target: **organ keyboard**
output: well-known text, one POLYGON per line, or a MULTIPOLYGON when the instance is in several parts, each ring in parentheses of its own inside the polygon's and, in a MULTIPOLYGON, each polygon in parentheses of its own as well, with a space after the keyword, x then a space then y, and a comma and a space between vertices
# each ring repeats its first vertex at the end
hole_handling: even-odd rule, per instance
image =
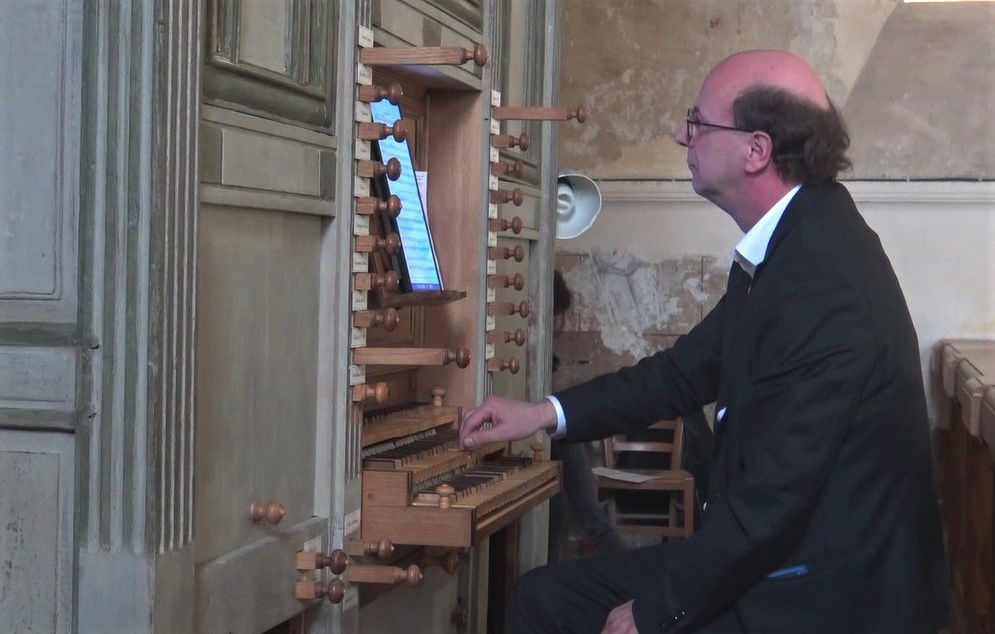
POLYGON ((506 443, 494 443, 469 451, 458 448, 459 408, 430 404, 418 404, 369 412, 364 419, 362 463, 363 470, 361 542, 371 542, 384 539, 396 544, 469 548, 475 542, 514 521, 526 511, 559 491, 559 464, 541 459, 501 455, 506 443))

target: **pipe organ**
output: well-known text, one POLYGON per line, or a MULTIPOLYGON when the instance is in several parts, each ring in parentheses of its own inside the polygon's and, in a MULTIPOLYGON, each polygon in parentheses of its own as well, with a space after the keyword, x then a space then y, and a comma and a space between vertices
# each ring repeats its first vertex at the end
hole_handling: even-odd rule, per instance
POLYGON ((7 179, 28 207, 17 269, 37 286, 3 299, 8 355, 26 355, 27 367, 13 363, 18 392, 0 417, 0 463, 18 486, 7 486, 27 544, 15 562, 14 602, 0 601, 0 626, 31 622, 56 631, 201 632, 501 632, 502 604, 518 573, 545 562, 544 502, 560 488, 559 464, 548 460, 544 437, 462 451, 455 445, 460 417, 490 394, 537 401, 549 391, 557 126, 575 125, 589 114, 557 100, 560 0, 133 0, 123 12, 116 3, 10 3, 17 21, 38 31, 12 34, 51 77, 10 103, 15 122, 39 120, 53 134, 39 146, 34 124, 9 126, 15 138, 45 154, 51 179, 7 179), (417 209, 420 200, 441 284, 419 283, 409 228, 417 209), (384 122, 381 111, 395 103, 402 117, 384 122))

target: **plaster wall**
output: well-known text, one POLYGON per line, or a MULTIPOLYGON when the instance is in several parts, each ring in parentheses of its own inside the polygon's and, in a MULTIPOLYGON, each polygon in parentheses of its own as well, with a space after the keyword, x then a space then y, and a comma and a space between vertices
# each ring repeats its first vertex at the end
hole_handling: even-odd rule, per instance
POLYGON ((907 3, 893 0, 618 0, 608 3, 585 0, 565 2, 560 96, 565 104, 583 103, 592 113, 584 126, 561 126, 561 165, 602 179, 687 179, 684 151, 670 138, 694 100, 701 81, 712 65, 733 52, 754 48, 785 48, 808 58, 824 79, 829 95, 841 109, 852 131, 854 168, 848 179, 898 179, 995 178, 995 64, 995 2, 907 3))

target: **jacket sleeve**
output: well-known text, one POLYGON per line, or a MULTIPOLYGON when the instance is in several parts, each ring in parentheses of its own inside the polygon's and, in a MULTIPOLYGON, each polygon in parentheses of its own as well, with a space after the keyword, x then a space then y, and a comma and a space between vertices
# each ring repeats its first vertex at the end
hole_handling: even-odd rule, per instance
POLYGON ((751 371, 730 423, 729 433, 743 434, 739 459, 740 470, 722 493, 711 498, 700 529, 688 540, 655 555, 660 557, 658 578, 648 581, 644 594, 635 598, 634 613, 639 632, 691 631, 730 605, 781 563, 800 543, 805 525, 835 465, 849 425, 853 423, 876 358, 874 340, 854 295, 841 282, 822 279, 791 286, 751 343, 751 371))
POLYGON ((725 309, 724 297, 703 320, 686 335, 679 338, 673 347, 643 359, 634 365, 593 379, 554 394, 564 409, 568 442, 599 439, 613 434, 628 432, 645 427, 660 420, 670 419, 699 410, 703 405, 716 401, 725 309))

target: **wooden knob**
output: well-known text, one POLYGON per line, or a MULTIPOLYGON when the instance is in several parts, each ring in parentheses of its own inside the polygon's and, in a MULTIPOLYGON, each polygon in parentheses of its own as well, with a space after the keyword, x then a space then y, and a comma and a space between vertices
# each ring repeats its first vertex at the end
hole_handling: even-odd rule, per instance
POLYGON ((400 161, 396 158, 392 158, 385 164, 377 161, 367 160, 356 160, 356 175, 362 178, 378 178, 385 175, 391 180, 397 180, 401 173, 401 166, 400 161))
POLYGON ((544 445, 542 441, 536 440, 531 444, 531 448, 533 452, 533 462, 541 462, 544 458, 544 445))
POLYGON ((382 250, 388 254, 394 254, 400 251, 401 245, 399 236, 395 233, 391 232, 384 238, 372 235, 356 236, 355 243, 355 250, 359 253, 369 253, 375 250, 382 250))
POLYGON ((399 277, 396 271, 387 271, 389 272, 371 274, 371 281, 370 283, 372 288, 382 288, 389 292, 395 292, 399 286, 399 277))
POLYGON ((253 501, 250 505, 250 518, 253 523, 257 523, 264 520, 271 525, 276 525, 283 519, 286 513, 285 507, 280 503, 276 501, 271 501, 265 504, 253 501))
POLYGON ((520 291, 524 289, 525 282, 524 278, 521 273, 517 273, 507 280, 505 286, 513 286, 516 290, 520 291))
POLYGON ((358 124, 358 130, 357 135, 360 140, 367 141, 376 141, 385 139, 392 136, 396 142, 401 142, 407 139, 405 119, 400 119, 392 126, 387 126, 386 124, 370 122, 362 122, 358 124))
POLYGON ((506 231, 510 229, 514 234, 519 234, 523 228, 524 225, 521 217, 516 216, 509 220, 501 218, 495 219, 491 219, 489 222, 489 227, 491 231, 506 231))
POLYGON ((344 597, 345 591, 345 584, 339 579, 333 579, 328 582, 316 581, 298 581, 295 585, 295 598, 302 600, 318 599, 325 598, 331 603, 340 603, 344 597))
POLYGON ((398 575, 397 579, 399 582, 404 581, 409 585, 417 585, 423 580, 423 575, 419 566, 415 564, 410 564, 406 570, 401 570, 402 574, 398 575))
POLYGON ((522 346, 525 343, 527 336, 525 331, 521 329, 516 329, 513 338, 514 343, 518 346, 522 346))
POLYGON ((516 311, 522 318, 528 317, 530 311, 528 302, 524 300, 518 305, 517 309, 513 306, 512 313, 514 315, 516 311))
POLYGON ((524 249, 522 245, 518 245, 513 248, 507 247, 489 247, 488 252, 490 259, 508 259, 513 258, 518 262, 522 262, 525 255, 524 249))
POLYGON ((587 120, 588 114, 587 110, 582 106, 578 106, 577 110, 570 110, 567 116, 567 119, 576 119, 578 123, 583 123, 587 120))
POLYGON ((458 368, 465 368, 469 365, 470 355, 468 348, 464 346, 460 346, 454 351, 447 351, 443 363, 448 364, 455 361, 458 368))
POLYGON ((335 549, 324 558, 321 562, 334 574, 338 575, 345 571, 349 561, 347 555, 342 549, 335 549))
POLYGON ((464 63, 472 59, 477 67, 481 67, 485 66, 488 60, 488 54, 487 50, 483 45, 479 43, 474 46, 473 52, 463 49, 463 63, 464 63))
POLYGON ((365 103, 371 103, 385 98, 395 106, 403 95, 403 90, 400 84, 395 82, 388 86, 370 85, 360 85, 358 89, 358 100, 365 103))
POLYGON ((443 399, 446 393, 446 390, 440 387, 436 387, 431 390, 432 399, 432 403, 434 407, 442 407, 443 403, 443 399))
POLYGON ((376 555, 380 560, 385 560, 392 556, 395 550, 391 541, 386 538, 382 538, 378 542, 369 544, 366 545, 366 552, 370 555, 376 555))
POLYGON ((439 507, 443 509, 447 509, 451 507, 452 501, 452 497, 455 493, 455 489, 450 485, 445 483, 436 487, 435 491, 439 498, 439 507))
POLYGON ((495 162, 491 164, 491 174, 497 176, 510 176, 518 178, 522 176, 524 172, 524 164, 521 159, 517 159, 512 163, 495 162))
POLYGON ((357 215, 369 216, 375 213, 386 213, 392 218, 396 218, 399 214, 401 210, 401 201, 397 196, 392 195, 386 200, 381 200, 375 197, 357 197, 355 209, 357 215))
POLYGON ((420 558, 420 565, 423 570, 433 566, 437 566, 443 569, 448 575, 453 575, 458 571, 460 559, 460 555, 458 549, 450 549, 440 554, 434 555, 427 552, 420 558))
POLYGON ((496 148, 507 148, 518 147, 523 151, 527 150, 530 145, 531 140, 529 135, 524 132, 517 137, 511 135, 499 134, 492 134, 491 139, 491 145, 496 148))
POLYGON ((344 571, 348 564, 348 556, 342 549, 336 549, 329 553, 314 552, 302 551, 297 553, 296 569, 301 570, 319 570, 323 568, 328 567, 334 575, 340 574, 344 571))
POLYGON ((521 206, 524 201, 524 193, 520 188, 516 188, 513 190, 498 190, 490 192, 490 202, 500 204, 505 204, 510 202, 516 206, 521 206))
POLYGON ((390 195, 387 200, 379 200, 377 206, 377 212, 385 213, 390 217, 395 219, 399 216, 401 209, 401 201, 399 197, 395 195, 390 195))
POLYGON ((384 382, 379 382, 372 385, 358 385, 353 387, 353 402, 361 402, 368 399, 375 399, 376 402, 381 404, 385 402, 389 394, 389 390, 388 385, 384 382))
POLYGON ((516 358, 505 360, 495 358, 488 360, 487 366, 489 371, 502 371, 507 370, 516 375, 520 367, 519 362, 516 358))

